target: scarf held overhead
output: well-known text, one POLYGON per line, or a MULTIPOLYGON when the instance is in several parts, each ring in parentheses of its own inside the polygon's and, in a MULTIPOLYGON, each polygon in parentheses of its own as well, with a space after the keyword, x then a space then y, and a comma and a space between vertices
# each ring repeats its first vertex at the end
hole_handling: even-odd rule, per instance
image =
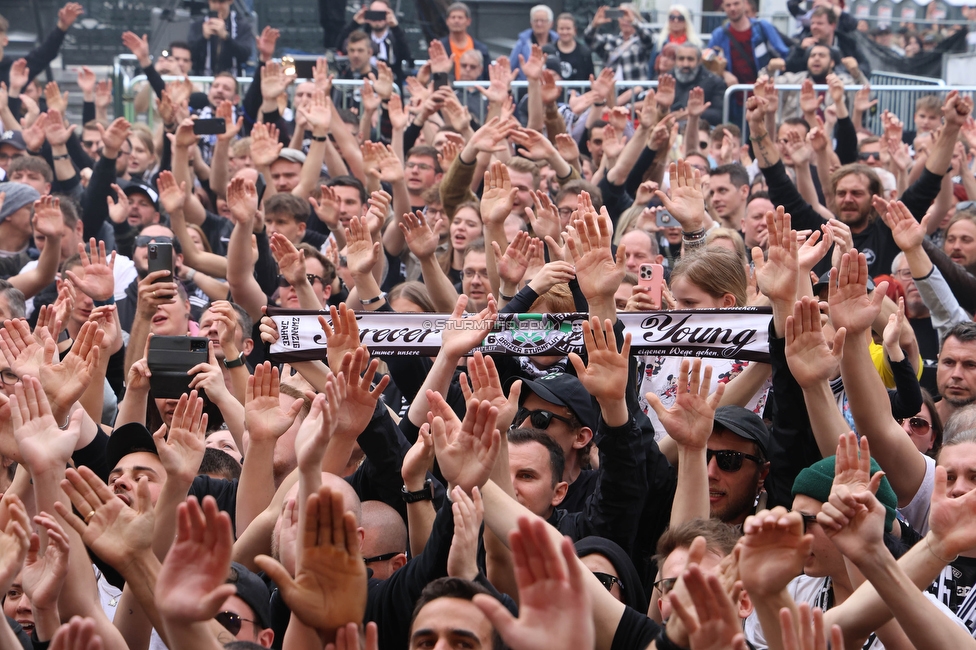
MULTIPOLYGON (((769 362, 768 341, 769 307, 750 308, 617 313, 625 332, 632 334, 632 353, 671 356, 717 358, 769 362)), ((529 356, 536 355, 563 355, 584 350, 582 323, 589 316, 584 313, 563 313, 559 314, 500 314, 492 330, 487 332, 482 345, 472 350, 488 354, 529 356)), ((373 356, 436 356, 441 346, 441 331, 447 327, 479 327, 473 320, 450 322, 450 314, 379 312, 357 312, 360 341, 368 347, 373 356)), ((329 313, 310 310, 290 310, 268 307, 268 314, 277 324, 280 339, 270 347, 271 361, 290 362, 326 359, 326 339, 317 317, 323 314, 328 321, 329 313)))

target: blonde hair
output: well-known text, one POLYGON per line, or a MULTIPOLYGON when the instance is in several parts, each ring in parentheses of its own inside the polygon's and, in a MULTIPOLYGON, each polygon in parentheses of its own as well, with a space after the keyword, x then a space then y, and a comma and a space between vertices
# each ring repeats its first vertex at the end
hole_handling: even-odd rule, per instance
POLYGON ((744 266, 748 264, 748 256, 743 239, 739 232, 729 228, 715 228, 708 232, 706 240, 706 246, 711 246, 715 240, 722 239, 728 240, 732 242, 744 266))
MULTIPOLYGON (((668 14, 676 10, 684 16, 686 29, 685 33, 687 37, 686 43, 694 45, 701 49, 703 48, 703 42, 695 29, 689 9, 682 5, 675 4, 669 7, 668 14)), ((657 47, 659 51, 663 46, 669 42, 670 27, 661 30, 657 40, 657 47)))
POLYGON ((529 308, 528 313, 569 313, 575 311, 575 304, 572 293, 567 283, 559 283, 550 288, 547 292, 539 296, 529 308))
POLYGON ((715 246, 696 253, 683 255, 671 274, 672 285, 676 279, 682 277, 712 297, 719 299, 730 293, 735 299, 735 306, 747 306, 747 280, 744 267, 738 255, 725 248, 715 246))

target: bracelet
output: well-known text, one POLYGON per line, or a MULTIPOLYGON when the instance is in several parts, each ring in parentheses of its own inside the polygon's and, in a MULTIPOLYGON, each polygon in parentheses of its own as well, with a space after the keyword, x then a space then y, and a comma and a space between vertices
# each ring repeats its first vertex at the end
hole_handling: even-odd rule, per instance
POLYGON ((749 139, 754 142, 759 141, 766 137, 768 137, 768 133, 762 133, 757 135, 755 134, 751 134, 749 139))
POLYGON ((943 558, 936 554, 930 543, 927 535, 923 538, 930 553, 937 559, 944 564, 948 565, 955 561, 959 556, 957 555, 951 559, 947 560, 943 558))
POLYGON ((69 159, 71 155, 67 154, 62 154, 64 155, 52 155, 52 160, 56 161, 60 160, 69 159))
POLYGON ((593 105, 599 107, 605 106, 608 103, 605 101, 601 101, 603 102, 594 102, 593 105))
POLYGON ((186 272, 186 276, 185 280, 188 282, 192 282, 196 274, 197 273, 195 269, 189 268, 188 268, 186 272))
POLYGON ((499 294, 501 299, 502 299, 508 302, 512 301, 515 297, 515 295, 509 296, 500 291, 499 294))
POLYGON ((688 232, 682 231, 682 239, 686 241, 695 241, 703 239, 706 237, 706 232, 704 228, 701 228, 695 231, 688 232))
POLYGON ((71 416, 71 414, 69 413, 64 424, 59 426, 60 431, 61 430, 65 430, 68 426, 70 422, 71 416))
POLYGON ((375 304, 386 298, 386 294, 382 291, 378 296, 368 299, 360 299, 360 303, 364 305, 370 305, 375 304))
POLYGON ((317 142, 325 142, 328 140, 328 136, 316 136, 312 135, 310 140, 317 142))

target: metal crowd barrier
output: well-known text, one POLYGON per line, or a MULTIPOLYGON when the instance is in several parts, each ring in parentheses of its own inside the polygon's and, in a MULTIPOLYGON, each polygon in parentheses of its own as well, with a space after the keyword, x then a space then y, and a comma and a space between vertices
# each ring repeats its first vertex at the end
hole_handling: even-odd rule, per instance
MULTIPOLYGON (((905 129, 912 129, 915 101, 921 96, 936 93, 945 93, 955 89, 965 93, 976 93, 976 85, 956 86, 947 86, 941 83, 924 86, 907 84, 871 86, 871 96, 879 100, 878 105, 871 115, 864 115, 864 126, 880 133, 880 115, 886 109, 895 114, 905 125, 905 129)), ((752 84, 737 84, 726 88, 723 112, 723 121, 728 122, 733 101, 738 94, 744 99, 754 89, 752 84)), ((784 84, 775 86, 780 92, 799 91, 801 84, 784 84)), ((850 93, 861 89, 862 85, 846 85, 844 90, 848 92, 848 108, 852 110, 852 97, 850 93)), ((828 85, 822 84, 813 86, 816 91, 823 92, 828 91, 828 85)), ((743 109, 741 128, 746 133, 746 117, 743 109)))

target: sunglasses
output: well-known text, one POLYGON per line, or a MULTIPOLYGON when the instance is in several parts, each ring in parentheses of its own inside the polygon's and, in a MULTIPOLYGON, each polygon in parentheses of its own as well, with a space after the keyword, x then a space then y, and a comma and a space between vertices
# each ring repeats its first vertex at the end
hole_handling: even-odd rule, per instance
MULTIPOLYGON (((282 275, 277 275, 277 283, 278 287, 283 288, 287 288, 292 286, 288 280, 282 275)), ((314 285, 316 279, 324 285, 324 280, 319 276, 312 274, 306 274, 306 277, 309 283, 314 285)))
POLYGON ((244 618, 233 612, 225 611, 219 613, 214 617, 217 622, 228 631, 231 635, 235 636, 239 633, 242 626, 242 622, 246 621, 256 625, 257 622, 253 620, 244 618))
POLYGON ((669 22, 685 22, 685 17, 682 15, 678 14, 676 15, 669 15, 668 18, 669 22))
POLYGON ((676 583, 677 578, 665 578, 667 579, 662 579, 654 583, 653 586, 655 589, 659 590, 662 595, 668 594, 673 588, 676 583))
MULTIPOLYGON (((910 417, 912 418, 907 418, 912 435, 924 435, 928 434, 931 428, 931 423, 920 417, 910 417)), ((906 418, 898 418, 897 421, 901 426, 905 422, 906 418)))
POLYGON ((861 161, 865 161, 873 159, 880 160, 880 152, 862 152, 858 154, 858 159, 861 161))
POLYGON ((707 150, 709 146, 709 141, 705 140, 704 141, 700 141, 699 146, 701 151, 707 150))
POLYGON ((134 244, 136 248, 148 246, 151 243, 156 243, 173 244, 173 238, 166 236, 145 236, 141 235, 136 237, 135 236, 134 244))
POLYGON ((523 422, 527 417, 530 421, 532 427, 541 430, 546 430, 554 419, 564 422, 571 427, 575 427, 575 423, 570 419, 545 410, 529 410, 522 407, 517 413, 514 422, 519 423, 523 422))
POLYGON ((101 143, 98 141, 81 140, 82 146, 87 149, 97 149, 101 143))
POLYGON ((609 592, 614 584, 618 584, 623 591, 624 586, 618 577, 605 573, 593 571, 594 575, 609 592))
POLYGON ((760 458, 756 456, 737 451, 729 450, 716 450, 708 449, 706 462, 709 463, 713 457, 716 459, 717 465, 720 470, 726 472, 736 472, 740 470, 745 458, 754 462, 758 465, 762 465, 765 462, 760 458))
POLYGON ((366 558, 364 558, 364 562, 367 566, 372 563, 379 562, 387 561, 395 557, 401 553, 399 552, 391 552, 388 553, 366 558))

